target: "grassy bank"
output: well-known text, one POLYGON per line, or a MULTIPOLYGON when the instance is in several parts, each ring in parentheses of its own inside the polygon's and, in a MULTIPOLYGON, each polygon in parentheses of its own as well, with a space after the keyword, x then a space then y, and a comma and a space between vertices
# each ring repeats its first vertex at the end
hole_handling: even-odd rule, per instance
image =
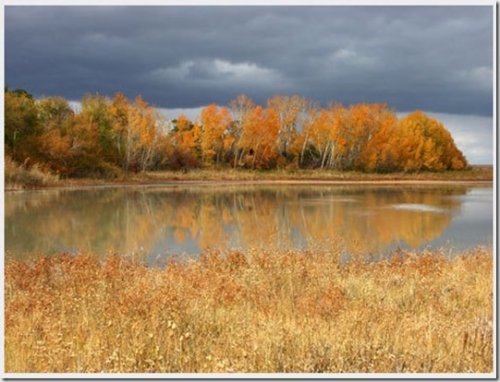
POLYGON ((101 186, 106 185, 129 185, 156 184, 168 182, 193 181, 202 181, 211 182, 228 181, 232 182, 251 181, 255 182, 264 181, 302 181, 307 182, 311 181, 326 182, 423 182, 427 181, 436 182, 480 182, 493 180, 493 166, 472 166, 469 170, 457 171, 409 173, 389 173, 385 174, 350 171, 318 170, 271 170, 267 171, 247 170, 241 170, 229 168, 213 169, 201 169, 186 171, 156 171, 152 172, 123 174, 111 179, 75 178, 60 179, 50 174, 44 177, 39 181, 34 181, 29 177, 22 176, 27 170, 18 165, 16 170, 13 166, 11 171, 6 167, 6 190, 25 188, 65 187, 101 186))
POLYGON ((57 176, 46 171, 36 164, 30 168, 28 168, 24 165, 15 162, 10 157, 6 156, 4 169, 5 171, 5 189, 16 190, 26 188, 38 188, 51 186, 61 184, 65 182, 57 176))
POLYGON ((260 171, 227 169, 215 170, 193 170, 186 172, 159 171, 146 173, 140 176, 144 179, 153 181, 174 180, 225 180, 229 181, 248 180, 308 180, 331 181, 393 181, 418 180, 455 181, 480 181, 484 180, 488 181, 493 179, 493 170, 492 166, 474 166, 467 170, 459 171, 429 172, 409 173, 400 172, 394 173, 368 173, 356 171, 320 170, 316 169, 288 170, 278 170, 260 171))
POLYGON ((135 261, 113 256, 102 262, 92 255, 42 257, 36 260, 24 261, 7 260, 5 267, 5 367, 7 372, 389 372, 492 372, 492 251, 478 248, 450 260, 436 253, 394 255, 391 260, 369 263, 358 260, 348 263, 341 263, 339 253, 299 252, 267 253, 252 251, 246 253, 210 254, 189 262, 170 262, 165 268, 147 267, 135 261))

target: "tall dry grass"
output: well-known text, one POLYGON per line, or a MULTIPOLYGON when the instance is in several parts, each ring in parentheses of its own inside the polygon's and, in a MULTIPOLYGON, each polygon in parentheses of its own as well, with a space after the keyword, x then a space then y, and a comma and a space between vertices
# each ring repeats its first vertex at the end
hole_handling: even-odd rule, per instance
POLYGON ((302 169, 292 170, 282 169, 263 171, 226 168, 220 169, 195 169, 187 171, 152 171, 144 173, 132 173, 126 174, 112 168, 102 169, 107 171, 107 175, 93 178, 61 178, 44 170, 37 164, 28 169, 6 157, 5 169, 6 189, 9 190, 26 188, 61 187, 80 187, 110 185, 130 185, 159 184, 169 182, 221 182, 279 182, 283 181, 306 182, 320 181, 341 182, 418 182, 426 181, 435 182, 478 182, 493 181, 493 166, 473 166, 469 169, 460 171, 429 172, 413 173, 366 173, 353 171, 321 170, 316 169, 312 170, 302 169))
POLYGON ((13 160, 10 156, 6 155, 5 158, 5 164, 4 168, 5 172, 5 188, 9 190, 15 190, 25 188, 32 188, 53 185, 57 185, 59 182, 59 176, 42 169, 39 164, 34 164, 30 169, 23 164, 19 164, 13 160))
POLYGON ((128 180, 145 181, 171 181, 175 180, 192 181, 260 181, 295 180, 344 181, 491 181, 493 177, 493 167, 486 165, 475 165, 467 169, 458 171, 424 172, 407 173, 403 172, 379 173, 370 173, 358 171, 345 171, 325 169, 286 169, 264 170, 251 170, 227 168, 221 169, 194 169, 187 171, 152 171, 135 176, 130 176, 128 180))
POLYGON ((255 251, 205 255, 195 261, 172 261, 164 268, 144 266, 136 261, 113 256, 103 262, 91 255, 42 257, 31 261, 6 260, 5 271, 5 367, 7 372, 409 372, 492 372, 492 251, 479 248, 450 260, 436 253, 394 255, 391 260, 369 263, 359 260, 343 264, 338 253, 300 252, 266 253, 255 251))

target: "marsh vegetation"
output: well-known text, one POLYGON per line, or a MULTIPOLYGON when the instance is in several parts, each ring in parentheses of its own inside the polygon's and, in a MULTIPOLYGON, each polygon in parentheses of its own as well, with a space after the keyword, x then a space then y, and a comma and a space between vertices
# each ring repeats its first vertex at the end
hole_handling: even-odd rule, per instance
POLYGON ((170 260, 164 268, 155 267, 121 256, 111 256, 103 260, 91 254, 46 256, 33 260, 6 260, 5 272, 5 362, 7 372, 382 372, 491 372, 493 367, 492 284, 493 259, 491 251, 480 247, 451 259, 437 253, 393 253, 390 258, 377 262, 365 262, 362 257, 344 263, 336 249, 323 252, 297 251, 272 252, 260 250, 217 252, 206 253, 197 260, 181 261, 170 260))

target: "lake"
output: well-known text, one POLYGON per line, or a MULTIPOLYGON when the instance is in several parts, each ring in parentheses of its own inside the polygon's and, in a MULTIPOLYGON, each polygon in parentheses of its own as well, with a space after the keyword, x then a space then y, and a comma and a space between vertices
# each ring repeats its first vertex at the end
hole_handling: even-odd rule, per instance
POLYGON ((493 188, 485 186, 435 186, 299 185, 192 185, 188 187, 176 186, 115 187, 74 190, 59 189, 11 192, 5 193, 5 246, 7 255, 19 258, 37 253, 50 254, 63 251, 71 252, 88 251, 103 255, 110 252, 124 254, 141 254, 151 261, 167 257, 172 254, 184 254, 195 256, 207 248, 220 249, 232 248, 311 249, 341 244, 346 253, 384 254, 396 248, 411 249, 443 249, 450 254, 479 245, 492 246, 493 228, 493 188))

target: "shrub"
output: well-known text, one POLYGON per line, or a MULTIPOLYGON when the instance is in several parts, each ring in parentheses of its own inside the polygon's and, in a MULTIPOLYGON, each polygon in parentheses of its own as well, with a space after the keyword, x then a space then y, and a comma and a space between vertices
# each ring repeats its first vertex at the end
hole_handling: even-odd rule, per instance
POLYGON ((12 189, 36 187, 55 183, 59 181, 59 176, 50 172, 37 163, 29 168, 26 164, 21 165, 15 162, 10 156, 5 156, 5 187, 12 189))

